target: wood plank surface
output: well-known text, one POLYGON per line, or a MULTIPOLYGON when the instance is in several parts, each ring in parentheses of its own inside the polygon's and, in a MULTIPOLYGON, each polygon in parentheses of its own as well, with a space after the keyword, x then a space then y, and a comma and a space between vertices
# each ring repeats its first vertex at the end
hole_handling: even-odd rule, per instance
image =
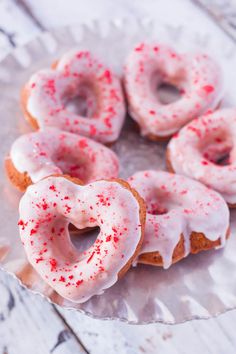
MULTIPOLYGON (((105 352, 111 354, 165 353, 170 354, 236 354, 236 338, 234 327, 236 320, 236 312, 232 311, 217 318, 206 321, 194 321, 176 326, 167 326, 159 324, 136 326, 114 321, 107 321, 95 320, 73 311, 68 311, 51 305, 44 299, 29 292, 21 287, 16 280, 1 271, 0 276, 0 354, 13 354, 82 353, 101 354, 105 352)), ((101 19, 108 22, 112 17, 128 18, 135 16, 150 16, 157 21, 164 21, 175 25, 186 24, 192 29, 204 32, 207 28, 209 32, 218 36, 220 40, 228 41, 227 37, 200 9, 196 7, 188 0, 175 0, 177 10, 173 12, 173 0, 121 0, 117 1, 101 0, 43 0, 39 1, 31 0, 0 0, 0 58, 16 46, 24 43, 41 31, 52 27, 74 23, 87 23, 94 19, 101 19)))

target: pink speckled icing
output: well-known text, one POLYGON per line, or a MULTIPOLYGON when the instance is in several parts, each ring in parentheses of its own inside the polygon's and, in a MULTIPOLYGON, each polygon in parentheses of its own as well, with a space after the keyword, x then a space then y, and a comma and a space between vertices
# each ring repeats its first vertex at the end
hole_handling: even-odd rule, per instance
POLYGON ((105 178, 117 178, 119 170, 119 162, 117 156, 113 151, 98 143, 88 138, 80 136, 54 128, 47 128, 44 130, 20 136, 13 144, 10 151, 10 157, 16 169, 23 174, 25 171, 34 183, 45 177, 54 174, 67 174, 73 177, 77 177, 86 183, 105 178))
POLYGON ((161 44, 155 44, 141 43, 132 50, 127 59, 125 67, 125 85, 127 93, 130 114, 139 125, 143 136, 151 134, 160 137, 170 136, 177 131, 185 124, 200 114, 217 106, 222 96, 222 78, 221 71, 217 64, 208 56, 204 54, 178 54, 173 49, 161 44), (158 96, 157 89, 162 83, 167 83, 171 84, 179 89, 181 95, 180 99, 169 104, 162 104, 158 96))
POLYGON ((94 295, 102 294, 104 290, 112 286, 118 280, 118 274, 134 254, 141 238, 142 234, 139 215, 140 207, 138 202, 131 192, 118 182, 112 181, 99 181, 83 186, 77 185, 62 177, 49 177, 29 187, 20 202, 19 210, 20 214, 19 226, 20 230, 20 236, 30 263, 47 283, 57 291, 63 297, 78 303, 84 302, 94 295), (68 227, 69 223, 73 223, 78 229, 99 226, 100 232, 94 244, 84 252, 79 252, 72 243, 69 236, 68 227))
POLYGON ((190 253, 190 236, 193 231, 203 233, 209 240, 214 241, 220 238, 222 247, 225 244, 226 234, 229 227, 229 211, 227 205, 218 193, 206 187, 200 183, 184 176, 173 174, 167 172, 150 170, 151 171, 139 171, 127 180, 133 188, 135 188, 144 199, 147 207, 147 217, 145 229, 145 235, 140 254, 151 252, 159 252, 162 257, 164 268, 168 268, 172 263, 172 256, 175 248, 180 239, 181 233, 184 237, 185 257, 190 253))
POLYGON ((168 155, 171 165, 175 172, 191 177, 207 185, 221 194, 228 203, 232 204, 236 204, 236 109, 223 109, 205 115, 193 121, 187 125, 178 133, 176 137, 173 137, 168 146, 168 155), (224 166, 216 163, 223 159, 229 155, 227 161, 225 159, 224 166))
POLYGON ((57 63, 56 69, 47 69, 39 71, 32 76, 26 86, 29 96, 26 104, 26 108, 30 115, 36 119, 40 128, 44 128, 48 126, 54 126, 66 131, 87 136, 104 143, 113 142, 118 138, 125 118, 125 108, 122 90, 119 78, 110 70, 97 60, 87 51, 80 51, 72 50, 64 55, 57 63), (86 101, 87 117, 75 113, 67 108, 67 103, 78 95, 86 101))

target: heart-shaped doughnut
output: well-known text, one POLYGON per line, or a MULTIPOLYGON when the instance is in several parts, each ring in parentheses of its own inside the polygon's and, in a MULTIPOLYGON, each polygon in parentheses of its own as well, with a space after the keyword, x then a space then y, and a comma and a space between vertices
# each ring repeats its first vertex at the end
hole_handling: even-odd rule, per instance
POLYGON ((161 266, 168 268, 171 264, 175 263, 185 257, 190 253, 197 253, 201 251, 224 246, 226 238, 229 236, 229 211, 227 205, 221 196, 216 192, 196 181, 180 175, 171 174, 167 172, 150 170, 138 172, 128 179, 131 186, 136 189, 145 200, 147 209, 147 216, 144 239, 140 253, 137 262, 161 266))
POLYGON ((104 290, 112 286, 120 276, 126 272, 139 251, 143 235, 145 219, 145 204, 137 192, 130 188, 129 184, 121 180, 108 181, 104 180, 94 182, 84 186, 77 184, 70 180, 60 177, 48 177, 29 187, 20 202, 20 218, 19 223, 21 239, 30 263, 47 283, 63 297, 78 303, 84 302, 94 295, 102 294, 104 290), (80 229, 99 226, 100 231, 94 244, 87 250, 79 252, 72 243, 69 236, 68 227, 70 222, 80 229))
POLYGON ((73 50, 65 54, 60 60, 55 63, 51 69, 40 70, 33 75, 23 89, 22 94, 22 100, 23 110, 26 117, 34 128, 56 127, 66 131, 90 137, 103 143, 110 143, 116 140, 119 136, 125 117, 125 108, 122 90, 119 78, 108 68, 95 58, 87 51, 77 51, 73 50), (72 101, 78 102, 80 98, 85 104, 85 112, 76 113, 70 106, 72 101))
POLYGON ((170 170, 193 178, 201 182, 220 193, 231 207, 236 207, 236 109, 226 108, 205 115, 191 122, 183 128, 180 131, 170 142, 167 149, 167 157, 168 165, 170 170))
POLYGON ((221 71, 217 64, 207 55, 203 54, 178 54, 171 48, 161 44, 153 44, 141 43, 134 48, 128 57, 125 67, 124 75, 130 115, 137 122, 140 127, 142 135, 154 140, 168 137, 172 135, 176 132, 184 125, 196 117, 210 109, 215 109, 222 97, 222 78, 221 71), (157 90, 162 84, 166 84, 174 86, 179 92, 179 99, 168 104, 163 104, 157 90))
POLYGON ((10 156, 6 158, 5 163, 7 174, 11 182, 19 189, 24 192, 27 186, 40 180, 41 179, 53 174, 64 174, 78 178, 85 183, 88 183, 96 180, 114 178, 118 177, 119 167, 119 163, 118 158, 114 152, 103 145, 88 138, 54 128, 46 128, 45 130, 23 135, 16 140, 13 144, 10 151, 10 156))

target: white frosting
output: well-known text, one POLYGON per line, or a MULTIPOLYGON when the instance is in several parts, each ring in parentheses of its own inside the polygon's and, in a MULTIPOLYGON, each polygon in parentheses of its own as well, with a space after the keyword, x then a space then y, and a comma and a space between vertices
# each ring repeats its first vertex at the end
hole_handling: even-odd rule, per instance
POLYGON ((77 51, 73 50, 65 54, 58 62, 56 69, 50 69, 40 70, 31 77, 26 87, 29 95, 26 107, 27 111, 36 119, 40 128, 44 128, 48 126, 55 126, 63 130, 87 136, 104 143, 115 141, 118 137, 124 121, 125 115, 125 108, 123 95, 120 81, 117 76, 97 60, 93 58, 88 51, 77 51), (81 116, 67 109, 67 102, 78 96, 84 97, 86 104, 88 117, 81 116))
POLYGON ((117 178, 119 170, 119 163, 118 158, 113 151, 98 143, 88 138, 80 136, 54 128, 46 128, 45 130, 23 135, 16 140, 13 144, 10 151, 10 157, 16 169, 23 174, 25 171, 34 183, 45 177, 54 174, 66 174, 80 179, 85 183, 105 178, 117 178))
POLYGON ((49 177, 29 187, 20 202, 19 210, 20 214, 19 224, 20 228, 20 236, 30 263, 47 283, 51 286, 62 296, 72 301, 80 303, 84 302, 94 295, 103 293, 103 291, 113 285, 118 280, 118 274, 134 254, 142 235, 139 212, 140 208, 138 202, 131 192, 118 182, 100 181, 83 186, 77 185, 61 177, 49 177), (72 244, 69 236, 68 227, 69 223, 73 223, 79 229, 100 226, 100 232, 94 244, 88 249, 81 253, 72 244))
POLYGON ((170 142, 168 146, 168 155, 171 165, 175 172, 191 177, 207 185, 221 194, 228 203, 236 204, 236 109, 222 109, 208 114, 193 121, 182 129, 170 142), (218 165, 215 161, 223 156, 229 152, 229 160, 227 165, 218 165))
POLYGON ((177 54, 173 49, 161 44, 153 44, 141 43, 135 47, 128 56, 125 68, 125 85, 128 96, 128 100, 130 113, 134 120, 136 120, 140 126, 142 135, 152 134, 156 136, 170 136, 195 117, 211 108, 215 108, 222 96, 222 76, 219 66, 210 58, 204 54, 177 54), (179 100, 169 104, 162 104, 158 96, 157 87, 163 83, 168 83, 173 85, 179 89, 181 96, 179 100))
POLYGON ((179 241, 182 234, 184 238, 185 256, 190 253, 190 236, 193 231, 203 233, 209 240, 214 241, 220 238, 222 247, 224 245, 229 224, 229 211, 227 205, 219 194, 196 181, 180 175, 171 174, 167 172, 150 170, 138 172, 129 178, 128 182, 136 189, 145 200, 147 208, 147 217, 145 229, 145 235, 140 254, 151 252, 159 252, 162 257, 164 268, 168 268, 172 263, 172 256, 175 248, 179 241))

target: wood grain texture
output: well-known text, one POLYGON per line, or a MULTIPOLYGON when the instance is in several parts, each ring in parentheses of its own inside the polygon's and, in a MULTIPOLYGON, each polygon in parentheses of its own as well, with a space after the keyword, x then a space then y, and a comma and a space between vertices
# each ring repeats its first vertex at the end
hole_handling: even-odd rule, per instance
POLYGON ((48 353, 69 353, 73 352, 81 354, 86 352, 80 343, 77 337, 63 319, 59 316, 53 306, 39 296, 36 296, 20 286, 17 281, 0 271, 0 354, 5 352, 14 354, 25 353, 33 353, 37 354, 48 353))
POLYGON ((92 354, 101 354, 105 352, 114 353, 127 353, 131 354, 140 353, 146 353, 150 354, 161 353, 175 354, 184 353, 188 354, 211 353, 217 354, 230 353, 235 353, 236 344, 235 339, 228 334, 227 323, 233 329, 232 323, 236 320, 236 313, 234 312, 223 315, 216 319, 205 321, 199 321, 189 322, 176 326, 156 324, 135 326, 122 323, 117 321, 109 322, 107 321, 93 320, 78 313, 70 312, 60 309, 61 312, 74 329, 88 350, 92 354))
POLYGON ((45 353, 82 353, 101 354, 105 352, 110 354, 163 353, 177 354, 181 353, 192 354, 205 353, 224 354, 235 354, 236 338, 234 334, 234 324, 236 320, 236 313, 232 312, 208 321, 199 321, 189 322, 176 326, 167 326, 158 324, 134 326, 116 321, 107 321, 95 320, 75 312, 62 309, 58 307, 56 309, 40 296, 31 293, 24 289, 13 279, 1 271, 0 276, 0 353, 4 353, 4 349, 9 353, 45 353))
MULTIPOLYGON (((82 353, 101 354, 105 353, 114 354, 136 354, 143 353, 154 354, 158 353, 173 354, 236 354, 236 338, 234 327, 236 320, 236 311, 231 312, 207 321, 195 321, 175 326, 166 326, 158 324, 133 326, 115 321, 111 322, 92 319, 81 314, 55 307, 47 302, 42 298, 22 289, 16 281, 4 273, 0 271, 0 354, 13 354, 82 353)), ((0 0, 0 57, 4 56, 12 48, 27 41, 42 30, 73 23, 84 23, 96 18, 109 21, 112 16, 130 18, 134 16, 150 16, 157 21, 169 21, 171 30, 171 25, 187 24, 191 29, 204 32, 206 29, 222 41, 228 42, 228 38, 220 31, 214 23, 188 0, 175 0, 177 10, 173 12, 173 0, 121 0, 117 1, 103 0, 98 1, 92 0, 43 0, 39 1, 31 0, 0 0)))
POLYGON ((1 0, 0 3, 0 58, 4 57, 11 49, 17 45, 24 43, 28 40, 35 36, 38 31, 38 29, 34 22, 20 9, 13 0, 1 0))

